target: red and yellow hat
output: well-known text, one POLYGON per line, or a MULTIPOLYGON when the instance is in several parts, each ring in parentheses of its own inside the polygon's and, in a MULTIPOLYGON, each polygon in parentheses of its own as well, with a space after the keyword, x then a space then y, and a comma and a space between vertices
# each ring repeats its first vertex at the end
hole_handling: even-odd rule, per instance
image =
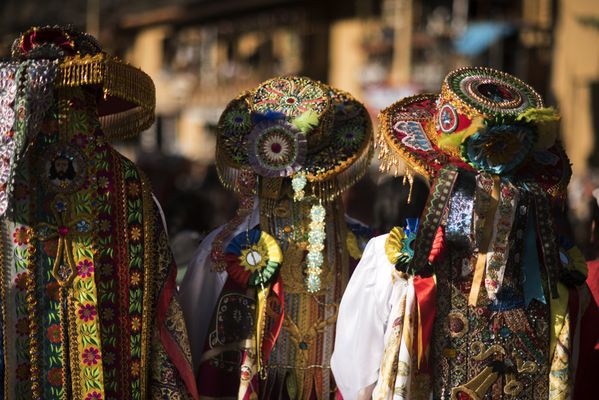
POLYGON ((381 112, 378 142, 383 169, 398 171, 403 162, 407 162, 409 168, 432 179, 441 168, 450 164, 476 171, 483 171, 502 176, 512 176, 525 181, 535 181, 554 194, 563 193, 571 175, 570 164, 560 144, 556 139, 559 117, 553 109, 544 107, 541 97, 532 87, 512 75, 488 68, 468 67, 450 72, 443 81, 440 94, 425 94, 402 99, 381 112))

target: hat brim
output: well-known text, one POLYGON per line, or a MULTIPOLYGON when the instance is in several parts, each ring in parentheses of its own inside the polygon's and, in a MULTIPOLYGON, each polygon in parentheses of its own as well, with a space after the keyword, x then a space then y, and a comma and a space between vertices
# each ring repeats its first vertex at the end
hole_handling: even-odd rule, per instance
MULTIPOLYGON (((429 179, 434 178, 437 172, 445 166, 453 165, 470 170, 474 168, 463 161, 445 152, 437 146, 434 139, 430 137, 430 132, 434 131, 434 122, 437 112, 437 100, 440 95, 432 94, 424 94, 405 98, 398 101, 382 111, 379 116, 379 132, 377 144, 380 150, 381 168, 395 174, 402 173, 402 163, 406 163, 409 168, 429 179)), ((569 161, 560 143, 556 142, 550 149, 533 151, 523 163, 511 175, 521 181, 539 184, 542 188, 553 196, 560 196, 564 194, 571 175, 571 169, 569 161)))
MULTIPOLYGON (((357 181, 366 173, 372 157, 374 136, 370 119, 366 108, 349 94, 335 89, 331 89, 331 100, 334 111, 332 127, 325 132, 326 144, 308 152, 302 169, 306 174, 308 181, 314 184, 326 183, 328 196, 336 196, 357 181)), ((251 168, 249 157, 245 152, 249 135, 252 129, 251 117, 248 105, 249 92, 245 92, 229 103, 222 114, 217 127, 217 150, 216 163, 220 179, 225 187, 236 190, 236 180, 242 168, 251 168), (232 126, 233 121, 239 121, 238 125, 232 126)))

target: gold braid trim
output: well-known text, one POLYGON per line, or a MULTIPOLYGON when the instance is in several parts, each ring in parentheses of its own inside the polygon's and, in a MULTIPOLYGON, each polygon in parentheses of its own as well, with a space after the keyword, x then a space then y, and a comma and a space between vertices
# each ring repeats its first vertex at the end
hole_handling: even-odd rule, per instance
POLYGON ((142 190, 143 224, 144 230, 144 284, 141 339, 141 368, 140 377, 141 399, 145 399, 147 396, 148 379, 150 360, 151 327, 153 322, 151 305, 154 300, 154 276, 157 270, 156 264, 160 259, 156 253, 154 235, 155 229, 154 225, 153 212, 154 201, 152 197, 150 185, 147 178, 139 170, 142 190))
POLYGON ((133 108, 100 117, 103 129, 109 139, 125 139, 133 137, 151 126, 154 120, 155 102, 155 87, 150 77, 141 70, 105 53, 99 53, 95 55, 75 56, 66 57, 59 67, 59 71, 56 84, 58 88, 83 86, 88 85, 101 85, 105 100, 109 97, 114 97, 133 104, 133 108))
MULTIPOLYGON (((422 175, 428 180, 434 174, 434 170, 407 150, 395 139, 392 120, 393 114, 397 112, 401 112, 404 105, 421 101, 436 96, 431 94, 424 94, 405 98, 398 101, 380 112, 378 117, 379 125, 375 147, 380 151, 378 157, 381 161, 380 170, 398 176, 403 174, 407 168, 411 169, 415 172, 422 175)), ((413 118, 412 120, 426 123, 426 119, 413 118)))

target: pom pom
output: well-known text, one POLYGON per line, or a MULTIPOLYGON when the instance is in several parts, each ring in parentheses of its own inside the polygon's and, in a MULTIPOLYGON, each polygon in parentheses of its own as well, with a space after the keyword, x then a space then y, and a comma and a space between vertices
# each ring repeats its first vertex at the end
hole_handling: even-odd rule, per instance
POLYGON ((518 115, 517 120, 532 124, 534 124, 537 128, 538 138, 535 147, 536 150, 545 150, 553 146, 557 137, 560 118, 559 114, 552 108, 531 108, 518 115))
POLYGON ((319 122, 319 118, 317 113, 312 110, 308 110, 293 120, 292 123, 295 127, 301 131, 306 134, 318 126, 319 122))

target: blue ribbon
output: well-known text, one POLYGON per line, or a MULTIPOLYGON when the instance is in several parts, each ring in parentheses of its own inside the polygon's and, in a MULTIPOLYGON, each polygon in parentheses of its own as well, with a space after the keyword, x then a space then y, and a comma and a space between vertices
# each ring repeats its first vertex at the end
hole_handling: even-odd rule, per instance
POLYGON ((532 211, 529 207, 528 217, 524 240, 523 253, 521 268, 521 277, 523 284, 523 288, 525 300, 525 304, 527 307, 534 298, 546 305, 546 301, 543 289, 540 268, 540 263, 538 254, 535 223, 532 211))

